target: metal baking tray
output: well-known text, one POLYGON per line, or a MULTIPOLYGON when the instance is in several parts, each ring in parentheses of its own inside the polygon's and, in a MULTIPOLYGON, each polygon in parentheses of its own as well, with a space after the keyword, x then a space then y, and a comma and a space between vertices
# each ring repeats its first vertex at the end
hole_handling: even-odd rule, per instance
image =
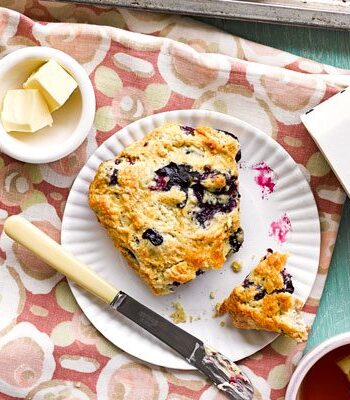
POLYGON ((266 22, 293 25, 309 26, 340 29, 350 29, 350 0, 69 0, 73 2, 89 4, 133 8, 135 9, 171 13, 214 17, 232 19, 266 22))

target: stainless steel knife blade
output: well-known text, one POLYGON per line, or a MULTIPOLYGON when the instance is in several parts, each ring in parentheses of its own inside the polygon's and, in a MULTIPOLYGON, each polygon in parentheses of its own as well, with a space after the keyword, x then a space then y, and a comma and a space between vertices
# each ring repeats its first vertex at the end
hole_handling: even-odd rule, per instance
POLYGON ((191 364, 213 381, 217 388, 226 393, 227 397, 233 400, 250 400, 253 398, 254 390, 250 380, 242 372, 236 364, 218 352, 195 337, 148 308, 120 290, 110 305, 116 310, 129 319, 165 343, 177 352, 191 364))

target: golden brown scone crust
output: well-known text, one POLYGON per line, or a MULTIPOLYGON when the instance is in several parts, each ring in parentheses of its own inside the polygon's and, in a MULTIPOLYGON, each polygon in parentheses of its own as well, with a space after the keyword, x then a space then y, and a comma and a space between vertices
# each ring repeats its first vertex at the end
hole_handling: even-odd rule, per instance
POLYGON ((258 265, 247 277, 242 285, 236 287, 225 301, 219 306, 218 310, 219 314, 230 313, 233 325, 239 328, 246 329, 266 330, 274 332, 283 333, 298 341, 303 341, 307 339, 308 331, 308 327, 302 319, 300 313, 303 304, 300 299, 295 298, 292 294, 294 290, 290 276, 284 269, 288 256, 287 254, 275 253, 270 252, 262 259, 258 265))
POLYGON ((157 128, 142 139, 125 148, 115 159, 104 162, 100 165, 89 191, 89 204, 128 263, 148 284, 156 294, 166 294, 173 290, 174 286, 191 281, 199 274, 208 269, 217 269, 221 267, 230 251, 237 251, 243 239, 243 233, 240 228, 237 160, 239 159, 239 144, 235 137, 227 133, 206 127, 188 128, 172 123, 157 128))

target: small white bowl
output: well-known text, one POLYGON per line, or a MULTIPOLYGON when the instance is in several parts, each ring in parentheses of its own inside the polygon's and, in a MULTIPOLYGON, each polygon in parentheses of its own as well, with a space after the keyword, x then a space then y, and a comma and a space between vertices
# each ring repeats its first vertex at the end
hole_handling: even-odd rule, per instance
POLYGON ((3 58, 0 62, 0 105, 8 89, 20 89, 30 74, 48 60, 52 59, 56 61, 70 73, 78 83, 78 87, 63 106, 52 114, 53 120, 53 126, 44 128, 35 133, 7 133, 0 122, 0 151, 18 160, 33 163, 45 163, 54 161, 64 157, 75 150, 87 136, 92 126, 95 114, 95 96, 93 87, 87 73, 77 61, 64 52, 49 47, 27 47, 13 52, 3 58))
POLYGON ((320 359, 325 355, 335 349, 345 345, 350 344, 350 331, 342 334, 337 335, 328 339, 314 348, 302 358, 291 379, 286 392, 285 400, 299 400, 300 392, 301 385, 304 379, 308 372, 311 368, 320 359))

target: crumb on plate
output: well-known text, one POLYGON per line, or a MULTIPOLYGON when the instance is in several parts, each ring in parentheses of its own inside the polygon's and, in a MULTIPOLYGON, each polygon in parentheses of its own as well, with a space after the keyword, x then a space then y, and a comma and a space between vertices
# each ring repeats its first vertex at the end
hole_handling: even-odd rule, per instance
POLYGON ((243 267, 242 262, 238 260, 234 260, 232 264, 231 263, 231 267, 233 271, 233 272, 237 273, 241 271, 243 267))
POLYGON ((187 319, 185 311, 182 305, 178 302, 173 302, 172 305, 175 310, 170 316, 176 324, 186 322, 187 319))
POLYGON ((221 321, 220 324, 221 327, 224 327, 225 326, 225 322, 223 321, 221 321))
POLYGON ((215 297, 215 295, 213 291, 211 291, 209 295, 210 299, 214 299, 215 297))
POLYGON ((214 307, 214 312, 212 316, 214 318, 218 317, 220 315, 219 313, 219 309, 221 305, 221 304, 219 301, 214 307))

